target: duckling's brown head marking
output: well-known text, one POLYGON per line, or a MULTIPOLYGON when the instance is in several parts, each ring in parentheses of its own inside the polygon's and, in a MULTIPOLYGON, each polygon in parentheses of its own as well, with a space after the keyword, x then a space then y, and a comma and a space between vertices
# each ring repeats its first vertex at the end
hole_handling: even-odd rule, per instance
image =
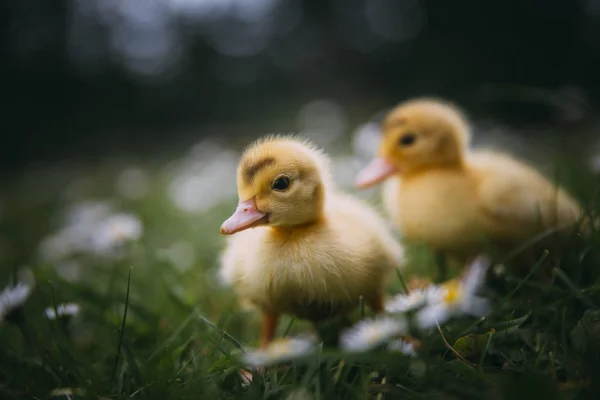
POLYGON ((359 187, 367 187, 375 184, 394 174, 410 174, 432 168, 459 167, 463 165, 464 155, 469 145, 470 137, 469 128, 466 118, 458 108, 451 104, 440 100, 430 99, 417 99, 402 103, 392 110, 387 116, 382 125, 382 139, 379 147, 377 159, 360 173, 356 182, 359 187))
POLYGON ((235 214, 223 224, 222 233, 232 233, 258 225, 290 227, 310 223, 319 219, 323 212, 326 185, 330 182, 327 160, 319 150, 307 141, 288 137, 273 137, 258 141, 252 145, 243 153, 238 168, 237 181, 239 204, 235 214))
POLYGON ((257 174, 260 170, 268 166, 270 166, 276 163, 275 158, 271 157, 265 157, 253 163, 249 162, 246 165, 242 166, 242 174, 244 182, 248 184, 252 183, 253 179, 257 174))

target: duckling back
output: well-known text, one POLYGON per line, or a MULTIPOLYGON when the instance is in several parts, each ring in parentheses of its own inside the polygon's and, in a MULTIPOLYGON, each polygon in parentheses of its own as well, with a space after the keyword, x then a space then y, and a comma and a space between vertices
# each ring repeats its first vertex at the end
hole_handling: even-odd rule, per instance
POLYGON ((557 185, 552 183, 540 173, 530 166, 508 155, 481 150, 472 153, 469 158, 472 172, 476 177, 478 184, 479 203, 483 212, 493 221, 503 221, 502 227, 508 230, 507 235, 520 236, 559 226, 575 223, 581 214, 580 206, 566 191, 557 185))

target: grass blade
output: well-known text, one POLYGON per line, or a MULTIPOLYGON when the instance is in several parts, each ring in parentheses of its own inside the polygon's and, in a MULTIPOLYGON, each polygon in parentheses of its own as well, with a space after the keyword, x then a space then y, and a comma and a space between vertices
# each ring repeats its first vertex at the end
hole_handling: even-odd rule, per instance
POLYGON ((396 268, 396 274, 401 284, 404 294, 408 294, 409 292, 409 290, 405 280, 404 279, 399 269, 400 268, 396 268))
POLYGON ((293 325, 295 321, 295 318, 292 318, 286 328, 283 334, 283 338, 284 337, 288 336, 289 332, 290 332, 293 325))
POLYGON ((575 285, 570 279, 564 271, 557 267, 552 268, 557 275, 557 277, 561 279, 571 291, 573 295, 585 304, 588 308, 596 309, 596 307, 592 300, 586 295, 582 291, 582 290, 575 285))
POLYGON ((539 268, 548 256, 550 251, 546 250, 545 249, 542 255, 534 265, 529 272, 525 277, 517 286, 514 290, 510 292, 506 298, 507 299, 511 298, 530 278, 539 268))
POLYGON ((124 312, 121 325, 121 330, 116 354, 115 359, 112 370, 111 377, 110 391, 112 391, 113 386, 117 367, 120 356, 122 345, 124 339, 125 327, 128 309, 129 301, 130 290, 131 278, 132 267, 130 267, 128 277, 126 295, 125 303, 124 312))
POLYGON ((178 337, 194 318, 196 314, 192 313, 184 320, 173 334, 172 334, 155 349, 147 359, 146 362, 150 362, 153 359, 166 347, 170 344, 174 342, 177 337, 178 337))
POLYGON ((226 339, 242 352, 243 354, 247 354, 246 353, 242 346, 240 342, 228 333, 200 314, 196 312, 196 316, 203 322, 221 333, 225 339, 226 339))

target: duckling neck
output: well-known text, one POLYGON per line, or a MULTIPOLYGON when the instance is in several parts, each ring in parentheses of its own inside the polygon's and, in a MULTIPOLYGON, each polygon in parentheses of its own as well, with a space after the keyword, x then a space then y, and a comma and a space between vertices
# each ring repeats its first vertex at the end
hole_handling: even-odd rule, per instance
POLYGON ((319 217, 309 221, 298 224, 292 225, 286 225, 274 226, 270 227, 272 233, 277 236, 286 237, 310 230, 311 228, 324 222, 325 218, 324 216, 319 216, 319 217))
POLYGON ((405 179, 411 178, 420 175, 427 172, 436 171, 452 171, 456 172, 465 170, 466 164, 463 157, 460 157, 456 159, 434 164, 424 165, 417 166, 409 169, 404 170, 399 173, 400 178, 405 179))

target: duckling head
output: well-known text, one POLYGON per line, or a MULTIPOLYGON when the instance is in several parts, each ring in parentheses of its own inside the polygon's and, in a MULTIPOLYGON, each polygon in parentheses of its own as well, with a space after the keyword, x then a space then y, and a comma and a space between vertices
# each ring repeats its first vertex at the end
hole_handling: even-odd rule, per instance
POLYGON ((382 124, 382 139, 380 143, 377 156, 358 174, 355 183, 360 188, 366 188, 376 184, 395 174, 406 175, 431 168, 444 167, 461 167, 470 139, 469 127, 466 119, 460 111, 453 105, 439 100, 431 99, 417 99, 400 104, 389 113, 382 124))
POLYGON ((221 226, 220 233, 228 235, 250 228, 263 225, 274 227, 292 227, 311 223, 320 219, 323 213, 326 188, 331 182, 327 158, 311 142, 291 137, 271 137, 255 142, 244 152, 239 163, 237 173, 237 186, 239 202, 235 212, 221 226))

